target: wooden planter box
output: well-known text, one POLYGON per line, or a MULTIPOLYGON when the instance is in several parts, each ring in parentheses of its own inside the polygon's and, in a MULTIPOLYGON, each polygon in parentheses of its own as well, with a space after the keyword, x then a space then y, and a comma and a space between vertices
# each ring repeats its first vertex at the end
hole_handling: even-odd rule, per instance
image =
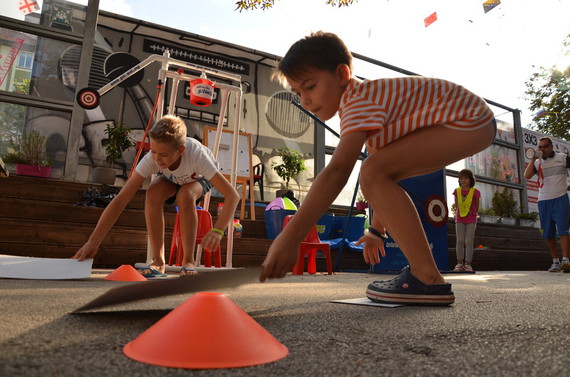
POLYGON ((49 178, 51 175, 52 167, 44 167, 36 165, 19 164, 15 164, 15 175, 21 175, 38 177, 49 178))

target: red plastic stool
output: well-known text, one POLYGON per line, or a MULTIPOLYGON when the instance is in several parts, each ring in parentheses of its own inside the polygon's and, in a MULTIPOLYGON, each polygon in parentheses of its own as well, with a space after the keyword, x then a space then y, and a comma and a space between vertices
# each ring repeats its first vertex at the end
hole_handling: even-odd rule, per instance
MULTIPOLYGON (((329 275, 332 275, 332 264, 329 244, 321 242, 315 225, 313 227, 305 239, 300 244, 297 262, 292 271, 293 275, 303 275, 304 271, 304 264, 305 254, 307 257, 307 272, 310 274, 316 274, 316 255, 318 250, 321 250, 325 255, 327 266, 327 271, 329 275)), ((293 216, 294 215, 288 215, 284 220, 283 226, 284 228, 293 216)))
MULTIPOLYGON (((179 213, 177 213, 173 230, 169 260, 169 265, 174 265, 181 266, 184 254, 181 237, 180 226, 179 213)), ((198 221, 196 240, 195 245, 200 244, 204 236, 213 228, 213 224, 211 216, 209 212, 201 209, 197 209, 198 221)), ((214 254, 214 264, 216 268, 221 268, 221 247, 219 244, 217 249, 214 254)), ((204 250, 204 267, 212 267, 212 252, 204 250)), ((200 260, 195 263, 199 265, 200 260)))

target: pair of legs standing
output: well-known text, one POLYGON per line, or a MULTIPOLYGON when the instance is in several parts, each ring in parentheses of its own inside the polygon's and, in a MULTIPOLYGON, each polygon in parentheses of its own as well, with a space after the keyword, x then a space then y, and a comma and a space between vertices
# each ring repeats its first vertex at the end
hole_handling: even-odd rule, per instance
POLYGON ((180 228, 182 243, 184 254, 182 265, 190 275, 196 271, 191 271, 195 268, 194 251, 198 221, 196 209, 196 202, 203 194, 204 188, 198 181, 183 185, 179 187, 161 176, 157 176, 151 183, 147 189, 145 200, 145 216, 150 250, 152 257, 151 267, 157 270, 161 273, 165 272, 164 228, 165 226, 163 208, 165 201, 174 196, 178 209, 180 220, 180 228))
POLYGON ((457 271, 465 271, 469 272, 473 271, 471 265, 473 257, 473 247, 476 223, 464 223, 456 222, 456 253, 458 262, 454 270, 457 271))
POLYGON ((570 263, 568 259, 570 252, 570 237, 568 234, 570 211, 570 200, 566 194, 558 198, 538 201, 538 205, 541 228, 542 236, 546 241, 553 263, 549 271, 552 272, 558 272, 562 269, 566 272, 570 272, 570 263), (560 236, 560 244, 563 259, 560 265, 556 236, 560 236))

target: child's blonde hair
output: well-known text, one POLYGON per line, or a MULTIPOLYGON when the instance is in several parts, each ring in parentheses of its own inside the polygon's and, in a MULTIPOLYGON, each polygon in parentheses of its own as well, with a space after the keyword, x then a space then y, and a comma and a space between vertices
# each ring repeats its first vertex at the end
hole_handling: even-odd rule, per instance
POLYGON ((310 69, 325 70, 323 71, 334 72, 340 64, 346 64, 353 73, 352 55, 342 40, 335 34, 327 32, 319 31, 311 34, 293 44, 275 69, 272 78, 284 86, 286 86, 286 78, 298 79, 306 72, 310 69))
POLYGON ((186 144, 187 130, 186 126, 182 119, 176 116, 170 115, 166 115, 157 122, 151 129, 149 133, 150 138, 158 142, 170 144, 173 148, 178 149, 186 144))

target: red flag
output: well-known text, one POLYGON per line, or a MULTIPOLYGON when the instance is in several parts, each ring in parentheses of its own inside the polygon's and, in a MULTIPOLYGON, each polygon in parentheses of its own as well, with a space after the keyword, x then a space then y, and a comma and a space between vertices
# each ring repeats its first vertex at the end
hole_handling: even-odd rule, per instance
POLYGON ((19 10, 24 14, 30 13, 34 11, 36 11, 40 9, 38 4, 36 0, 20 0, 18 3, 19 10))
POLYGON ((425 27, 427 27, 437 20, 437 12, 434 12, 424 20, 425 27))

